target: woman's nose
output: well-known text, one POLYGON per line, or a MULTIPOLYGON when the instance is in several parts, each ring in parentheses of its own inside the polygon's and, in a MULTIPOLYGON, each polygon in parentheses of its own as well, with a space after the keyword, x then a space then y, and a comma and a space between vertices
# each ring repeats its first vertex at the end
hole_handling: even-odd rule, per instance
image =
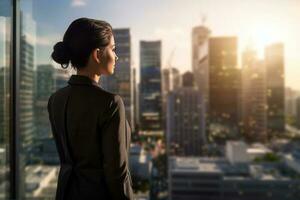
POLYGON ((115 56, 115 60, 117 61, 118 60, 118 56, 116 54, 115 56))

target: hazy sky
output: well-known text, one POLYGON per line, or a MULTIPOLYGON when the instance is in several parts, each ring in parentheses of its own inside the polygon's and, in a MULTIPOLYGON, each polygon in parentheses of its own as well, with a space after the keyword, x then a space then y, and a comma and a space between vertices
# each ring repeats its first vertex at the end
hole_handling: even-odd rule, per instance
POLYGON ((299 49, 300 43, 300 27, 298 23, 300 20, 300 1, 296 0, 177 0, 92 0, 57 0, 55 5, 54 0, 33 0, 31 7, 28 0, 22 0, 22 7, 25 12, 32 12, 37 25, 37 39, 38 44, 37 57, 38 63, 48 63, 53 44, 62 38, 63 34, 70 22, 79 17, 89 17, 106 20, 111 23, 114 28, 130 28, 132 40, 133 67, 139 67, 139 59, 138 57, 140 40, 162 40, 163 52, 162 59, 164 68, 169 61, 182 72, 191 69, 191 33, 192 27, 201 25, 203 16, 206 17, 205 25, 212 31, 212 36, 237 36, 239 41, 239 51, 241 51, 250 43, 256 47, 260 56, 263 57, 263 49, 266 44, 274 42, 283 42, 285 49, 285 61, 286 85, 296 89, 300 90, 300 81, 297 80, 300 75, 300 53, 299 49), (174 55, 170 61, 170 55, 174 49, 174 55))

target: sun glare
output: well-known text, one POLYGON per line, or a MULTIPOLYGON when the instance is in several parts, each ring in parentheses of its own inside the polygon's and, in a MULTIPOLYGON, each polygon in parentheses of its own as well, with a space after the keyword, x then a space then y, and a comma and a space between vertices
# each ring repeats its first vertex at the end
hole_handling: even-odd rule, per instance
POLYGON ((253 43, 254 48, 256 49, 259 57, 262 58, 264 55, 264 50, 266 46, 279 40, 278 39, 276 36, 279 33, 273 27, 266 25, 268 24, 263 25, 259 24, 252 29, 253 31, 250 36, 253 43))

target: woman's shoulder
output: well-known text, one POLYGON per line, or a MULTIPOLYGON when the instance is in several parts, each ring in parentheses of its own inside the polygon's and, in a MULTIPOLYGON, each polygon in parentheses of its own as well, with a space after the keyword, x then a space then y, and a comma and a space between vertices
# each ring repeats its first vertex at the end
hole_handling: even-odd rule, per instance
MULTIPOLYGON (((98 87, 94 87, 90 92, 82 94, 83 95, 74 95, 78 97, 78 98, 87 99, 85 98, 92 99, 92 100, 88 102, 97 102, 98 104, 101 102, 105 103, 103 104, 109 107, 116 107, 120 108, 124 107, 124 102, 121 96, 120 95, 103 89, 98 87)), ((62 96, 68 96, 67 93, 72 93, 72 87, 68 86, 61 88, 56 91, 50 95, 48 102, 48 105, 51 100, 51 98, 56 97, 58 97, 54 99, 60 99, 64 97, 62 96)), ((75 91, 75 93, 78 92, 80 91, 75 91)))
POLYGON ((122 97, 118 94, 111 92, 101 88, 98 88, 99 94, 100 96, 104 96, 112 103, 122 103, 123 105, 123 101, 122 97))

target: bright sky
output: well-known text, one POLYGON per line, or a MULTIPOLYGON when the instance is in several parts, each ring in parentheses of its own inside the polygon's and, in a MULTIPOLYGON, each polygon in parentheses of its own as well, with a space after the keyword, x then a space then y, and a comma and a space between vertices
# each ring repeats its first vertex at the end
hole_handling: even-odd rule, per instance
MULTIPOLYGON (((300 82, 298 77, 300 76, 300 51, 298 50, 300 45, 300 26, 297 25, 300 20, 300 1, 296 0, 185 0, 150 0, 152 1, 142 0, 61 0, 54 4, 52 0, 33 0, 33 10, 34 18, 37 22, 37 30, 38 44, 37 59, 38 63, 48 63, 51 50, 54 43, 62 39, 63 34, 70 22, 79 17, 83 16, 101 19, 105 20, 111 23, 114 28, 120 28, 129 27, 131 31, 132 42, 133 66, 139 68, 139 40, 156 40, 161 39, 163 46, 163 67, 165 67, 174 48, 176 50, 170 64, 176 67, 182 72, 191 69, 191 32, 193 27, 201 24, 202 17, 206 15, 206 20, 205 24, 212 32, 212 36, 238 36, 239 42, 239 51, 242 51, 250 43, 256 47, 260 56, 263 57, 263 49, 266 44, 274 42, 283 42, 285 50, 285 61, 286 85, 295 89, 300 90, 300 82)), ((23 5, 24 10, 30 9, 27 5, 23 5)))

